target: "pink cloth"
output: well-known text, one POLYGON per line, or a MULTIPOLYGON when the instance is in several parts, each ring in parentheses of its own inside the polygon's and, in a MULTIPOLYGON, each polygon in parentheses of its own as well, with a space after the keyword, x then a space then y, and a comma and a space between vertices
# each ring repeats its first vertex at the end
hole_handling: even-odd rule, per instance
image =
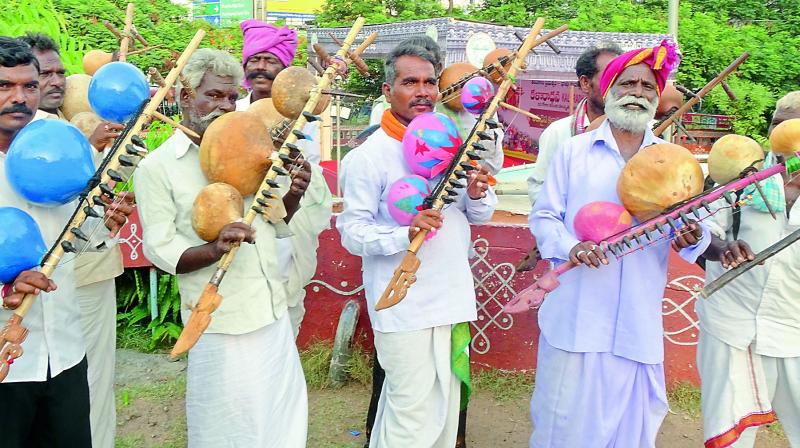
POLYGON ((606 67, 600 81, 600 88, 604 98, 608 91, 620 74, 628 67, 641 63, 647 64, 652 70, 656 78, 659 98, 660 97, 669 75, 679 64, 680 58, 676 51, 674 43, 663 40, 660 45, 652 48, 645 48, 633 50, 625 53, 612 60, 606 67))
POLYGON ((273 54, 286 66, 290 64, 295 55, 298 43, 296 32, 285 26, 281 28, 253 19, 243 21, 240 25, 243 35, 243 48, 242 53, 244 65, 253 54, 267 51, 273 54))

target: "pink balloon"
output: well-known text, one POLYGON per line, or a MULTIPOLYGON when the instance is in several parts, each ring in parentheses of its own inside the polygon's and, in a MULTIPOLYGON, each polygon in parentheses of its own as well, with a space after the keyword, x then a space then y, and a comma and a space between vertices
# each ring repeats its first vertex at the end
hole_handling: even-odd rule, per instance
POLYGON ((578 212, 573 221, 573 225, 577 238, 582 241, 590 241, 598 243, 610 237, 631 227, 632 221, 632 217, 628 211, 621 205, 616 203, 605 201, 596 201, 584 205, 578 212))
POLYGON ((410 169, 413 173, 428 179, 435 177, 447 169, 462 141, 455 123, 446 115, 441 113, 425 113, 414 118, 408 126, 402 141, 405 159, 410 169))
POLYGON ((487 79, 483 77, 474 77, 465 83, 461 92, 461 100, 462 104, 467 111, 475 115, 481 114, 489 104, 495 95, 494 85, 487 79))
POLYGON ((414 217, 419 211, 424 199, 430 194, 430 189, 427 179, 417 175, 409 175, 401 178, 394 182, 390 187, 387 196, 387 205, 389 213, 396 222, 403 226, 410 225, 414 217))

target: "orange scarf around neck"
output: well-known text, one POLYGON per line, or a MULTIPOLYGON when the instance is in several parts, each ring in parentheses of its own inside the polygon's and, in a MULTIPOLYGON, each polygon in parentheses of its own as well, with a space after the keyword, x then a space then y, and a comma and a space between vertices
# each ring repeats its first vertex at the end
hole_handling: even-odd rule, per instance
POLYGON ((381 127, 387 135, 399 141, 402 141, 404 134, 406 130, 406 126, 401 123, 391 112, 388 108, 384 112, 381 119, 381 127))

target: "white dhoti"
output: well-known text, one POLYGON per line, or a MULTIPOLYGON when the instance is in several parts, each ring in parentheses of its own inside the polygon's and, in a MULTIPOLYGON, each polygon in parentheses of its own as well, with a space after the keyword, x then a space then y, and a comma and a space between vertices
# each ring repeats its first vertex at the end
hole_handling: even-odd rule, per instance
POLYGON ((748 448, 754 446, 758 426, 774 422, 778 418, 792 447, 800 447, 800 357, 788 358, 776 358, 755 354, 752 346, 745 350, 735 348, 706 332, 701 332, 698 348, 698 369, 701 379, 702 407, 705 443, 706 448, 718 448, 731 446, 739 448, 748 448))
POLYGON ((80 307, 82 324, 86 346, 86 353, 88 365, 88 380, 90 396, 90 417, 92 446, 96 448, 113 448, 115 444, 116 417, 114 388, 115 374, 116 314, 117 308, 115 282, 113 278, 76 288, 75 293, 80 307))
POLYGON ((608 353, 578 353, 564 351, 549 345, 542 334, 539 344, 535 386, 531 402, 531 414, 534 430, 529 443, 531 448, 564 448, 568 447, 593 448, 636 448, 654 447, 658 430, 668 410, 663 368, 663 364, 644 364, 608 353))
POLYGON ((371 435, 370 448, 451 448, 455 445, 460 401, 460 381, 451 369, 451 324, 417 331, 388 333, 374 332, 378 359, 386 374, 371 435))
POLYGON ((285 313, 279 320, 258 330, 243 335, 204 334, 189 354, 188 363, 186 405, 187 410, 188 446, 192 448, 302 448, 306 446, 308 413, 307 389, 289 318, 285 313))

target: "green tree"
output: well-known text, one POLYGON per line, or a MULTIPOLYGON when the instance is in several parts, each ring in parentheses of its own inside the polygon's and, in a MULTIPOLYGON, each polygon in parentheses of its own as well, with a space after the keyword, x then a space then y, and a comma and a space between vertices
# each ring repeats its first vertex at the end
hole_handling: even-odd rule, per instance
POLYGON ((52 38, 59 44, 61 57, 68 74, 83 72, 82 65, 82 57, 86 50, 86 46, 82 40, 73 36, 69 32, 66 17, 58 11, 50 0, 5 0, 3 13, 0 17, 0 35, 7 36, 19 36, 27 32, 38 32, 46 34, 52 38))
POLYGON ((459 16, 464 13, 456 7, 448 12, 438 0, 384 0, 380 1, 370 0, 326 0, 316 19, 316 25, 326 27, 347 26, 353 23, 357 17, 362 16, 368 24, 388 23, 392 22, 450 16, 459 16))
MULTIPOLYGON (((701 112, 734 114, 736 131, 763 138, 776 99, 788 91, 797 90, 800 85, 800 38, 796 35, 800 27, 800 10, 797 0, 691 0, 681 2, 678 40, 683 58, 677 74, 678 82, 694 90, 699 89, 746 50, 751 56, 730 78, 730 83, 738 95, 737 101, 732 101, 720 90, 715 90, 700 106, 701 112)), ((547 27, 568 23, 570 30, 662 33, 667 31, 667 0, 569 0, 565 2, 552 2, 516 0, 487 0, 482 8, 469 12, 471 18, 492 22, 528 26, 539 16, 547 17, 547 27)))

